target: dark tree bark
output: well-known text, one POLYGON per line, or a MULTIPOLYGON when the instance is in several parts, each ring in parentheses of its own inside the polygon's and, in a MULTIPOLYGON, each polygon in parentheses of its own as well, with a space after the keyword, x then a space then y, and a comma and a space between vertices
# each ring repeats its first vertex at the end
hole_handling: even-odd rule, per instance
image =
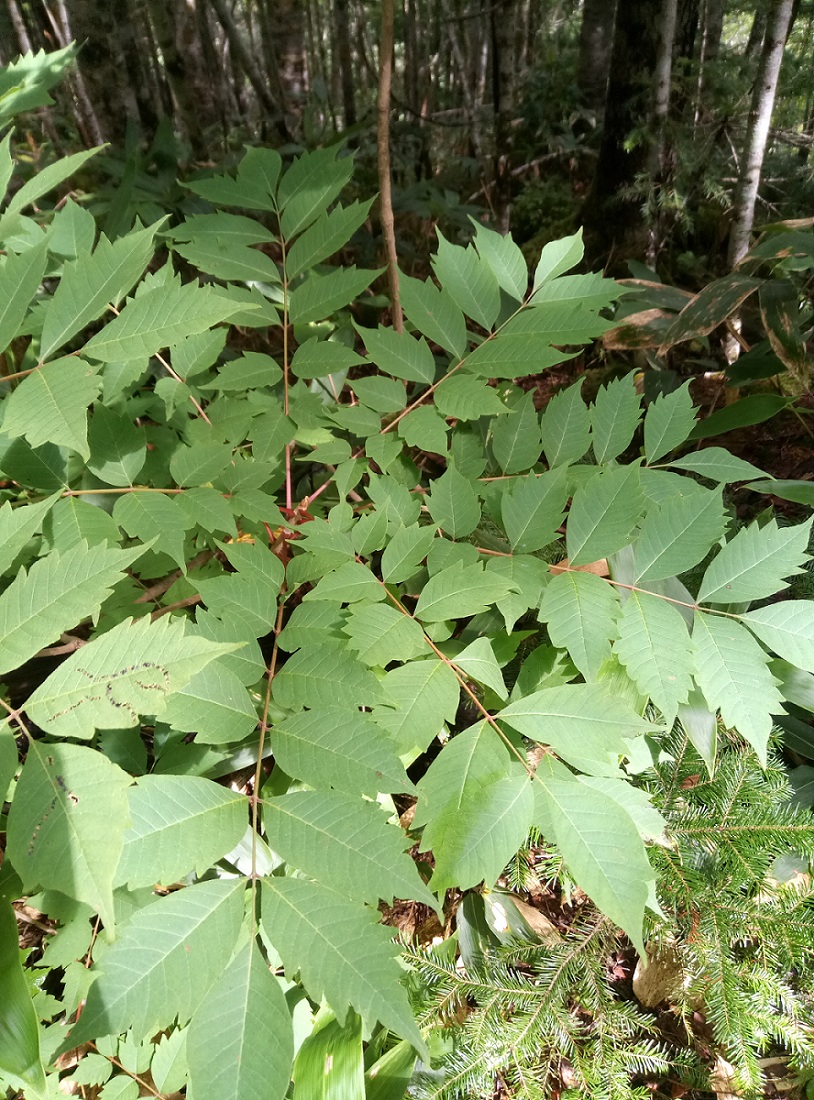
POLYGON ((771 0, 767 15, 766 27, 757 75, 754 86, 747 131, 733 206, 733 221, 729 240, 728 260, 730 267, 736 266, 748 250, 761 172, 785 45, 791 25, 794 0, 771 0))
POLYGON ((492 82, 492 102, 494 114, 494 151, 493 164, 494 204, 498 231, 508 233, 512 198, 510 146, 514 101, 515 68, 514 49, 515 0, 502 0, 493 5, 491 12, 492 82))
POLYGON ((675 60, 682 59, 692 60, 695 56, 700 20, 700 0, 678 0, 674 39, 673 54, 675 60))
POLYGON ((608 80, 616 6, 616 0, 584 0, 579 46, 579 56, 577 72, 577 85, 582 105, 599 117, 603 111, 608 80))
POLYGON ((654 267, 666 233, 667 227, 662 199, 663 194, 672 184, 674 157, 667 139, 666 127, 670 111, 672 76, 673 46, 676 31, 679 0, 662 0, 661 8, 659 41, 655 65, 653 107, 651 118, 651 189, 649 239, 647 257, 649 265, 654 267))
POLYGON ((124 145, 128 118, 127 100, 121 76, 124 64, 118 33, 119 15, 115 6, 104 0, 68 0, 66 5, 72 35, 80 45, 78 65, 92 115, 89 119, 94 141, 108 141, 116 145, 124 145))
POLYGON ((707 113, 705 105, 712 89, 711 74, 718 59, 723 28, 724 9, 723 0, 705 0, 704 5, 698 79, 694 120, 695 125, 707 113))
POLYGON ((651 0, 622 0, 617 7, 603 132, 592 185, 582 215, 589 262, 616 267, 621 260, 644 255, 646 244, 645 226, 642 215, 643 196, 634 192, 638 176, 648 174, 650 166, 650 145, 645 136, 651 109, 653 84, 659 44, 661 5, 651 0), (634 129, 643 136, 632 148, 625 145, 634 129))

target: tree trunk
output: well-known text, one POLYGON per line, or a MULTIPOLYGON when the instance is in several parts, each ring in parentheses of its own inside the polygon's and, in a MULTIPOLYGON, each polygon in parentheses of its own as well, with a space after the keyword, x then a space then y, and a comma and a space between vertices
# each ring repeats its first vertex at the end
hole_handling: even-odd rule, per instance
POLYGON ((341 93, 344 128, 348 129, 355 126, 357 120, 352 56, 350 42, 348 0, 334 0, 334 18, 335 42, 332 55, 333 65, 338 70, 341 93))
POLYGON ((8 13, 13 27, 20 53, 26 53, 32 50, 31 43, 26 25, 16 0, 8 0, 8 13))
POLYGON ((180 125, 189 140, 194 158, 200 160, 206 157, 207 151, 198 116, 198 110, 185 60, 177 45, 177 27, 173 5, 165 0, 147 0, 150 19, 158 45, 180 125))
POLYGON ((127 129, 128 113, 123 81, 121 77, 124 66, 118 35, 119 12, 106 0, 69 0, 67 7, 72 35, 79 44, 78 67, 87 95, 87 100, 92 114, 88 121, 92 127, 94 140, 108 141, 123 146, 127 129))
POLYGON ((515 0, 500 0, 492 6, 491 15, 492 75, 492 99, 494 114, 494 156, 493 160, 494 202, 496 217, 496 228, 503 233, 508 233, 512 198, 510 145, 511 141, 511 127, 513 115, 515 66, 514 57, 514 34, 515 0))
POLYGON ((767 23, 767 9, 764 3, 759 2, 754 15, 749 37, 743 53, 743 61, 748 66, 759 56, 764 39, 767 23))
POLYGON ((236 24, 225 0, 208 0, 226 36, 234 62, 240 65, 259 102, 267 114, 281 141, 286 141, 291 138, 280 106, 274 101, 236 24))
POLYGON ((654 76, 654 100, 651 122, 652 147, 651 153, 650 239, 648 244, 647 261, 654 268, 666 231, 666 222, 664 214, 663 192, 671 185, 673 172, 672 157, 667 143, 665 129, 670 109, 673 51, 679 0, 661 0, 660 34, 654 76))
POLYGON ((703 15, 703 26, 699 62, 699 68, 694 117, 694 127, 706 113, 705 104, 710 95, 712 85, 710 77, 719 56, 723 27, 723 19, 724 15, 723 0, 705 0, 703 15))
POLYGON ((616 0, 584 0, 579 46, 579 56, 577 72, 577 85, 582 105, 598 117, 602 115, 608 81, 616 6, 616 0))
POLYGON ((728 261, 730 267, 735 267, 748 250, 761 172, 785 45, 791 25, 793 0, 772 0, 767 15, 766 30, 757 75, 755 82, 740 170, 733 203, 733 221, 729 240, 728 261))
POLYGON ((700 20, 700 0, 678 0, 676 23, 674 35, 674 60, 681 58, 691 61, 695 54, 695 48, 700 20))
POLYGON ((643 195, 634 193, 639 175, 647 175, 650 165, 650 143, 644 138, 627 148, 628 137, 635 130, 645 134, 650 115, 652 91, 660 34, 661 5, 651 0, 622 0, 617 7, 602 137, 593 180, 582 214, 589 262, 602 264, 644 255, 647 241, 642 213, 643 195))

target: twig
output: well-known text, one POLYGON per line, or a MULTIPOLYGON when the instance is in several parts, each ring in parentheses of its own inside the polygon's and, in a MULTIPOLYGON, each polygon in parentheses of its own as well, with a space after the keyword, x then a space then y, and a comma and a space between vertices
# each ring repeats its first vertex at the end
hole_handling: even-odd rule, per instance
POLYGON ((395 231, 392 201, 390 155, 390 106, 394 41, 394 19, 393 0, 382 0, 381 11, 380 67, 379 78, 377 148, 382 232, 387 256, 387 271, 393 326, 394 330, 400 334, 403 330, 403 315, 400 300, 395 231))

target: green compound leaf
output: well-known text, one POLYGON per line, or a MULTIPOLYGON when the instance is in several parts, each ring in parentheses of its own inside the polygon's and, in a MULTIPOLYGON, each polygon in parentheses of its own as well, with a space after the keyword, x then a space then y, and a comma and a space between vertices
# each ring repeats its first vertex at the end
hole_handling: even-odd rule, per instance
POLYGON ((430 659, 410 662, 386 674, 382 683, 386 706, 376 707, 373 713, 375 722, 389 733, 396 745, 396 750, 400 756, 410 753, 414 756, 425 750, 441 730, 445 721, 453 722, 457 711, 460 695, 460 685, 450 666, 441 660, 430 659))
POLYGON ((472 533, 480 522, 481 510, 472 482, 461 474, 454 466, 450 466, 442 476, 433 481, 431 491, 427 499, 427 505, 431 515, 437 526, 441 527, 452 539, 462 538, 472 533))
POLYGON ((675 576, 687 571, 702 561, 712 547, 724 534, 726 520, 720 490, 695 492, 687 496, 677 495, 669 497, 660 508, 649 510, 641 525, 635 548, 635 580, 640 581, 653 581, 675 576))
POLYGON ((425 622, 435 622, 474 615, 486 610, 489 604, 496 602, 515 588, 513 582, 486 571, 480 563, 469 566, 454 565, 442 570, 431 577, 422 592, 415 610, 415 616, 425 622))
POLYGON ((487 330, 492 328, 500 309, 500 298, 498 282, 490 266, 481 258, 472 245, 465 248, 448 242, 438 229, 438 247, 432 262, 435 273, 439 281, 455 303, 465 314, 487 330))
POLYGON ((675 449, 688 438, 695 424, 696 411, 692 403, 688 382, 678 389, 669 394, 659 396, 647 410, 644 423, 644 445, 647 462, 651 464, 675 449))
POLYGON ((117 884, 127 884, 131 889, 160 883, 170 885, 193 870, 201 875, 238 844, 247 827, 247 803, 245 797, 204 778, 178 775, 144 775, 129 790, 130 827, 124 837, 124 847, 115 880, 117 884))
POLYGON ((607 557, 629 544, 634 529, 646 508, 640 482, 640 472, 637 466, 606 468, 575 492, 569 513, 566 540, 569 561, 572 565, 587 564, 607 557))
POLYGON ((390 931, 377 923, 377 913, 368 907, 351 901, 318 884, 291 878, 267 878, 262 885, 262 922, 267 935, 281 955, 288 973, 300 972, 303 983, 313 1000, 327 999, 340 1022, 344 1023, 349 1007, 354 1007, 369 1028, 377 1020, 393 1031, 409 1040, 424 1057, 430 1057, 414 1020, 405 991, 398 981, 403 972, 398 962, 399 948, 390 937, 390 931))
POLYGON ((119 315, 85 345, 83 353, 93 360, 109 363, 143 356, 148 357, 188 337, 208 330, 236 312, 236 305, 212 290, 191 283, 183 285, 174 284, 149 290, 128 301, 119 315))
POLYGON ((575 767, 590 774, 617 777, 619 756, 626 751, 625 739, 634 737, 652 728, 624 700, 609 695, 597 684, 570 685, 546 688, 526 696, 505 708, 496 716, 522 734, 551 747, 560 756, 575 767))
POLYGON ((557 539, 568 495, 566 467, 536 476, 531 476, 517 479, 510 491, 502 497, 501 514, 504 528, 514 552, 520 554, 528 554, 547 546, 557 539))
POLYGON ((671 461, 669 465, 674 468, 692 471, 720 483, 733 483, 767 476, 764 472, 745 460, 732 455, 723 448, 709 447, 704 449, 671 461))
POLYGON ((524 398, 508 415, 496 420, 492 427, 492 446, 494 454, 504 474, 518 473, 529 469, 539 461, 542 445, 542 441, 538 418, 534 403, 534 394, 530 392, 524 398))
POLYGON ((145 430, 137 426, 128 418, 97 402, 88 427, 88 443, 90 450, 88 468, 107 485, 118 487, 132 486, 145 463, 147 451, 145 430))
POLYGON ((469 375, 456 372, 443 381, 435 392, 435 407, 445 417, 453 417, 462 421, 476 420, 483 416, 490 416, 507 413, 508 409, 502 402, 494 389, 480 380, 469 375))
POLYGON ((396 660, 406 662, 427 652, 427 647, 421 627, 415 620, 390 606, 378 604, 355 605, 350 611, 342 632, 348 635, 350 648, 354 650, 365 664, 375 667, 383 667, 396 660))
POLYGON ((771 519, 761 528, 756 522, 740 530, 722 549, 709 566, 702 581, 698 596, 698 601, 721 604, 738 603, 764 598, 788 587, 786 578, 802 573, 813 519, 792 527, 779 527, 775 519, 771 519))
POLYGON ((448 448, 448 439, 447 434, 449 430, 445 420, 430 406, 422 406, 410 412, 398 425, 398 432, 408 446, 413 446, 435 454, 446 455, 448 448))
POLYGON ((284 771, 316 788, 332 787, 353 794, 363 794, 373 798, 380 792, 409 792, 414 787, 398 757, 393 739, 368 715, 353 709, 336 706, 323 706, 280 720, 273 728, 271 740, 275 756, 284 771))
POLYGON ((492 270, 500 286, 513 298, 518 301, 524 299, 528 288, 529 278, 527 264, 522 252, 509 235, 504 236, 471 219, 475 228, 475 238, 474 242, 478 252, 492 270))
POLYGON ((404 850, 412 844, 399 827, 387 824, 385 813, 378 804, 341 791, 322 790, 318 791, 299 791, 264 801, 264 822, 269 845, 289 863, 330 889, 374 906, 382 899, 391 905, 394 898, 418 900, 434 908, 435 901, 421 879, 415 864, 404 850))
POLYGON ((614 651, 632 679, 642 693, 648 696, 660 710, 667 724, 671 725, 677 716, 679 704, 687 703, 692 684, 693 663, 689 637, 684 620, 676 608, 658 597, 634 590, 629 594, 618 620, 619 635, 614 645, 614 651))
POLYGON ((131 232, 112 242, 102 233, 92 254, 85 251, 80 252, 75 260, 66 265, 45 317, 41 340, 40 355, 44 361, 91 322, 101 316, 110 304, 117 306, 142 275, 154 253, 156 232, 163 222, 159 221, 149 227, 131 232))
POLYGON ((631 441, 641 418, 640 396, 636 391, 632 373, 622 378, 613 380, 600 389, 590 412, 593 448, 596 461, 601 464, 616 458, 624 451, 631 441))
POLYGON ((464 315, 448 292, 437 288, 433 283, 399 273, 400 295, 405 314, 419 332, 459 359, 465 354, 467 347, 466 329, 464 315))
POLYGON ((814 673, 814 601, 801 599, 773 604, 747 613, 742 617, 742 621, 761 641, 782 658, 803 669, 814 673))
POLYGON ((36 533, 40 531, 49 513, 59 499, 60 495, 56 494, 36 504, 28 504, 12 509, 10 501, 5 501, 0 509, 0 575, 10 570, 18 556, 36 533))
POLYGON ((0 893, 0 1073, 20 1082, 26 1093, 36 1100, 45 1095, 46 1085, 41 1057, 38 1024, 29 988, 21 964, 17 921, 9 900, 0 893))
POLYGON ((373 200, 369 200, 361 203, 356 201, 346 207, 338 206, 329 213, 323 211, 316 220, 293 244, 286 257, 286 276, 291 280, 334 254, 346 245, 368 216, 373 200))
POLYGON ((147 617, 136 621, 124 621, 106 633, 98 636, 64 661, 31 696, 26 705, 26 714, 43 729, 58 736, 88 739, 98 729, 127 729, 137 725, 141 714, 160 716, 165 710, 167 698, 181 689, 215 658, 236 648, 236 644, 212 642, 185 629, 185 620, 165 616, 152 623, 147 617))
POLYGON ((21 569, 12 583, 0 596, 0 672, 5 672, 18 667, 50 643, 58 639, 61 633, 88 617, 96 617, 102 604, 116 583, 123 578, 125 569, 144 552, 141 546, 121 551, 102 545, 90 547, 83 541, 61 554, 55 551, 34 563, 28 572, 21 569))
POLYGON ((292 709, 333 705, 348 706, 369 706, 381 701, 382 691, 376 676, 339 642, 322 642, 300 650, 289 658, 274 680, 273 698, 281 706, 292 709))
POLYGON ((419 527, 417 523, 404 527, 400 527, 384 551, 381 562, 382 579, 388 583, 398 583, 407 579, 415 573, 421 563, 426 557, 436 536, 435 528, 429 527, 419 527))
POLYGON ((611 656, 611 643, 617 635, 616 620, 619 608, 619 595, 613 586, 594 574, 580 571, 569 571, 553 577, 544 590, 539 614, 540 620, 547 623, 550 638, 554 645, 567 650, 574 664, 587 680, 595 680, 601 664, 611 656))
POLYGON ((655 877, 636 824, 618 802, 603 791, 585 786, 575 777, 571 779, 548 778, 542 768, 538 773, 542 781, 544 814, 552 832, 549 838, 556 843, 574 880, 604 913, 627 933, 639 951, 644 952, 642 927, 651 881, 655 877))
POLYGON ((554 241, 549 242, 543 247, 540 259, 536 267, 533 282, 533 292, 575 266, 582 258, 584 254, 584 247, 581 227, 576 234, 554 241))
POLYGON ((39 244, 19 254, 8 252, 0 265, 0 352, 4 352, 18 333, 28 308, 41 283, 46 267, 49 240, 44 238, 39 244))
POLYGON ((113 518, 131 537, 140 539, 145 542, 153 540, 155 549, 166 552, 185 572, 184 542, 186 531, 191 525, 186 514, 175 501, 159 492, 135 492, 121 495, 114 506, 113 518))
POLYGON ((195 1012, 188 1030, 186 1044, 190 1084, 198 1100, 283 1100, 289 1087, 294 1048, 292 1020, 280 983, 270 972, 253 939, 230 963, 195 1012))
POLYGON ((243 881, 214 880, 198 883, 160 898, 134 913, 116 943, 106 952, 101 972, 91 987, 81 1018, 68 1035, 71 1046, 99 1036, 115 1035, 131 1028, 135 1038, 141 1040, 174 1023, 186 1024, 216 980, 225 971, 239 934, 243 916, 243 881))
POLYGON ((464 890, 483 881, 491 887, 526 836, 534 813, 534 796, 528 775, 518 763, 515 767, 507 749, 488 723, 481 722, 454 737, 433 762, 419 785, 420 798, 414 821, 415 826, 424 826, 421 849, 433 852, 435 867, 431 884, 437 893, 454 884, 464 890))
POLYGON ((567 463, 576 461, 583 457, 590 445, 591 417, 581 395, 582 378, 578 382, 556 394, 548 403, 541 419, 542 444, 549 466, 554 467, 567 463))
POLYGON ((283 236, 289 239, 306 228, 336 199, 353 173, 353 157, 347 156, 337 159, 339 145, 303 153, 283 175, 278 188, 278 202, 283 213, 280 226, 283 236))
POLYGON ((421 337, 417 339, 408 333, 399 333, 387 328, 367 329, 357 325, 357 330, 363 338, 370 360, 384 372, 404 380, 429 385, 434 381, 436 370, 434 357, 425 339, 421 337))
POLYGON ((102 754, 87 747, 68 744, 45 744, 31 743, 18 783, 8 823, 8 857, 27 886, 57 890, 88 905, 101 916, 111 940, 115 924, 113 902, 114 875, 124 846, 124 834, 129 825, 127 790, 133 779, 102 754))
POLYGON ((12 437, 24 436, 30 445, 35 448, 47 443, 67 447, 81 454, 86 461, 89 457, 87 411, 101 389, 101 381, 97 375, 98 368, 90 365, 77 358, 59 359, 30 373, 5 401, 4 431, 12 437))
POLYGON ((452 658, 456 667, 478 682, 490 688, 499 698, 504 700, 508 698, 508 692, 491 643, 487 637, 479 637, 452 658))
POLYGON ((339 269, 327 275, 311 274, 303 284, 290 293, 290 318, 292 323, 303 324, 321 320, 347 305, 360 295, 383 270, 356 269, 353 265, 348 268, 339 269))
POLYGON ((696 612, 692 639, 697 683, 710 707, 721 712, 721 716, 727 727, 734 727, 754 748, 765 768, 767 757, 767 745, 772 726, 772 715, 781 712, 782 697, 777 689, 777 682, 768 668, 768 656, 745 628, 733 620, 696 612))

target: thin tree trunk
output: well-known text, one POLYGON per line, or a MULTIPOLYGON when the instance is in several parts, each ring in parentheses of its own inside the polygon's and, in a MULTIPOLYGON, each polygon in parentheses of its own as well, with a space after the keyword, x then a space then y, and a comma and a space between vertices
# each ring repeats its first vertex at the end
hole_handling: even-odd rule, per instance
POLYGON ((21 12, 19 8, 16 0, 8 0, 8 11, 11 23, 12 23, 19 47, 19 52, 23 54, 31 51, 32 47, 27 28, 21 12))
POLYGON ((355 126, 357 120, 354 82, 353 63, 350 42, 348 0, 334 0, 334 16, 335 44, 333 54, 334 64, 338 70, 342 102, 344 128, 348 129, 355 126))
POLYGON ((580 35, 577 74, 577 85, 582 105, 599 117, 603 112, 610 64, 616 4, 616 0, 584 0, 580 35))
POLYGON ((748 66, 758 57, 763 44, 767 23, 767 9, 763 3, 758 3, 755 12, 748 40, 743 52, 743 61, 748 66))
POLYGON ((660 35, 654 75, 654 102, 651 120, 652 146, 651 153, 651 218, 647 260, 651 267, 655 267, 657 256, 663 242, 665 227, 662 198, 665 188, 669 185, 672 172, 665 131, 670 108, 673 49, 678 10, 678 0, 663 0, 660 21, 660 35))
POLYGON ((703 15, 703 30, 700 50, 698 79, 694 117, 694 128, 706 113, 705 102, 709 95, 711 86, 710 73, 718 59, 723 28, 723 0, 705 0, 703 15))
POLYGON ((403 331, 403 318, 400 300, 395 232, 392 201, 390 155, 390 105, 394 40, 394 21, 393 0, 381 0, 380 64, 379 79, 377 149, 382 231, 387 255, 387 270, 393 327, 398 333, 403 331))
POLYGON ((784 49, 791 23, 793 0, 772 0, 768 12, 764 42, 754 88, 739 177, 736 187, 733 206, 733 221, 729 240, 728 261, 730 267, 735 267, 748 250, 754 216, 760 177, 780 72, 784 49))
POLYGON ((286 141, 291 138, 281 108, 272 98, 234 20, 225 0, 208 0, 227 38, 233 59, 243 71, 259 102, 268 115, 281 140, 286 141))
POLYGON ((493 168, 496 227, 502 233, 508 233, 512 199, 510 153, 514 82, 514 12, 515 0, 503 0, 494 5, 491 12, 492 70, 492 83, 494 118, 494 153, 493 168))

